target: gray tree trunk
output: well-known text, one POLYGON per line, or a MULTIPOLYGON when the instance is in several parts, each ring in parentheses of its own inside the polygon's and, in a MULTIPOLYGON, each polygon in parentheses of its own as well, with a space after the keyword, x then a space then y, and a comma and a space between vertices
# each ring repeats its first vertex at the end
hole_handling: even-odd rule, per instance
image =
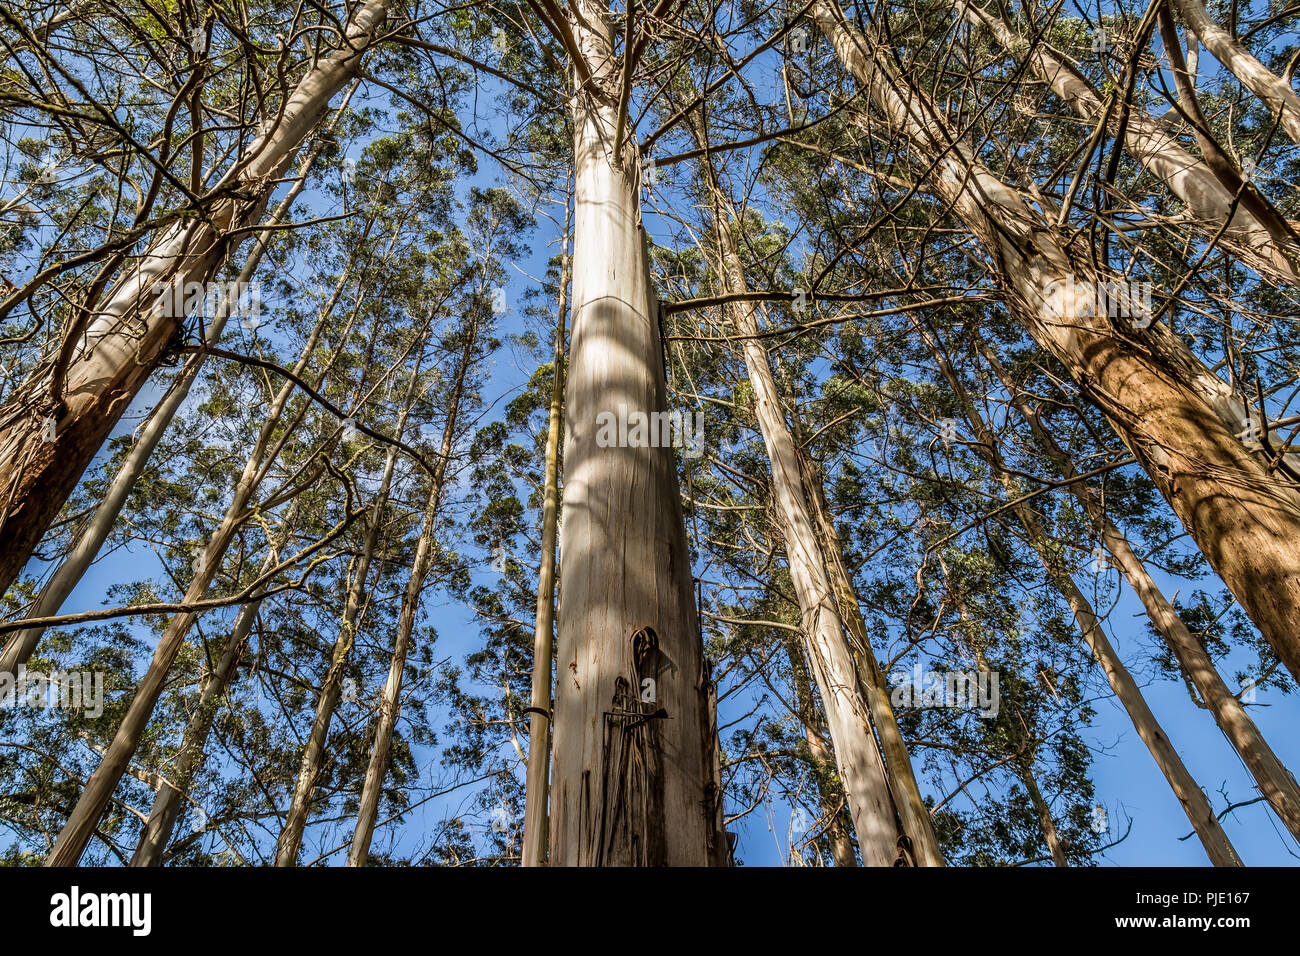
POLYGON ((618 80, 608 12, 590 0, 578 3, 573 26, 592 84, 575 84, 575 194, 571 349, 566 391, 561 567, 556 695, 554 709, 549 854, 551 865, 718 865, 726 862, 726 842, 717 824, 721 795, 715 789, 709 701, 710 681, 704 662, 673 454, 668 447, 601 447, 597 442, 598 416, 665 411, 667 402, 660 338, 639 213, 640 162, 631 142, 616 143, 618 80))

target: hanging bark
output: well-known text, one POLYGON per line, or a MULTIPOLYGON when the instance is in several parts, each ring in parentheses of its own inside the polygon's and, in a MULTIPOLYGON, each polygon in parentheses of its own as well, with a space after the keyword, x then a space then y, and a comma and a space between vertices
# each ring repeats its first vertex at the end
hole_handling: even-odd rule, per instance
MULTIPOLYGON (((1290 772, 1279 759, 1245 709, 1221 677, 1208 653, 1187 627, 1148 572, 1123 533, 1106 515, 1104 505, 1089 486, 1077 481, 1067 487, 1100 532, 1103 544, 1140 600, 1157 632, 1164 638, 1179 665, 1224 734, 1287 829, 1300 839, 1300 790, 1290 772)), ((1007 388, 1013 404, 1031 428, 1040 445, 1064 478, 1073 479, 1079 475, 1065 451, 1059 446, 994 356, 981 342, 981 352, 1007 388)))
POLYGON ((353 15, 342 47, 320 58, 287 98, 282 109, 265 123, 249 150, 212 191, 217 198, 199 216, 189 217, 168 229, 162 238, 123 273, 106 302, 98 306, 88 303, 78 311, 58 356, 45 364, 0 411, 0 530, 8 544, 0 553, 0 593, 10 586, 77 484, 86 467, 145 382, 175 345, 182 317, 173 313, 171 289, 210 281, 260 219, 274 189, 297 148, 318 125, 332 98, 358 73, 362 58, 387 15, 388 0, 367 0, 353 15), (48 440, 47 419, 54 419, 53 440, 48 440))
POLYGON ((588 0, 575 10, 577 93, 573 96, 575 173, 572 330, 566 390, 563 504, 557 683, 554 711, 549 853, 551 865, 716 865, 725 863, 727 846, 716 820, 720 795, 714 786, 708 680, 693 593, 689 555, 672 450, 666 447, 601 447, 597 442, 598 414, 665 412, 667 401, 659 331, 639 213, 640 164, 633 144, 622 136, 612 31, 607 10, 588 0), (632 774, 619 758, 638 761, 646 775, 632 774), (634 678, 641 697, 628 693, 634 678))
MULTIPOLYGON (((1139 687, 1108 640, 1091 605, 1068 572, 1060 566, 1029 502, 1021 501, 1011 507, 1041 565, 1066 600, 1080 632, 1135 727, 1165 777, 1215 866, 1242 866, 1241 861, 1199 785, 1195 781, 1150 710, 1139 687)), ((963 383, 928 330, 918 322, 915 326, 925 341, 937 365, 951 387, 958 404, 978 440, 972 447, 986 460, 1013 501, 1020 494, 1000 454, 997 438, 972 403, 963 383)))
POLYGON ((549 411, 543 495, 543 517, 530 705, 529 748, 526 776, 526 798, 522 858, 522 866, 542 866, 546 861, 547 817, 547 794, 550 763, 550 741, 557 521, 559 508, 558 463, 563 392, 567 296, 570 268, 568 238, 572 224, 572 197, 566 197, 566 216, 560 274, 560 284, 554 347, 552 388, 549 411))
POLYGON ((1289 479, 1271 472, 1235 436, 1247 424, 1249 412, 1225 384, 1204 367, 1168 327, 1158 321, 1139 334, 1128 333, 1097 311, 1097 290, 1108 277, 1095 274, 1081 258, 1069 256, 1050 226, 975 158, 967 143, 953 141, 943 120, 926 98, 892 67, 875 44, 849 24, 832 0, 816 0, 810 11, 850 72, 868 89, 874 102, 932 169, 929 183, 992 254, 1009 310, 1044 350, 1061 363, 1084 393, 1105 415, 1152 479, 1210 563, 1293 675, 1300 675, 1300 638, 1292 624, 1300 615, 1300 493, 1289 479))

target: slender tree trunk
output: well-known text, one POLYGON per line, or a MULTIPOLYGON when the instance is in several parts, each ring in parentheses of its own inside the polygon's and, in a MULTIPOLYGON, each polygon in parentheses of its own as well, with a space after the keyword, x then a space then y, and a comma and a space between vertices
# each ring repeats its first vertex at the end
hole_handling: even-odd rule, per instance
POLYGON ((799 641, 790 639, 786 644, 786 652, 792 667, 798 717, 802 725, 816 775, 818 790, 818 798, 822 814, 828 822, 825 831, 829 842, 835 867, 856 867, 858 863, 849 830, 843 820, 841 809, 845 802, 842 786, 827 786, 827 778, 839 779, 833 750, 827 744, 818 723, 818 713, 808 673, 808 660, 799 641))
MULTIPOLYGON (((1042 566, 1064 597, 1084 639, 1101 667, 1109 683, 1168 782, 1215 866, 1242 866, 1241 861, 1203 792, 1184 764, 1146 703, 1140 689, 1107 638, 1090 603, 1069 574, 1060 565, 1028 502, 1021 501, 1012 508, 1042 566)), ((978 443, 972 446, 986 459, 1010 497, 1015 500, 1019 493, 1002 459, 997 438, 977 411, 962 382, 929 332, 917 323, 917 326, 974 432, 978 443)))
POLYGON ((1243 866, 1242 862, 1219 822, 1203 792, 1184 764, 1146 703, 1140 689, 1106 637, 1092 607, 1068 574, 1055 568, 1047 544, 1031 514, 1018 515, 1043 565, 1062 591, 1084 637, 1106 676, 1112 689, 1128 713, 1139 735, 1147 745, 1201 841, 1214 866, 1243 866))
POLYGON ((1133 336, 1096 311, 1098 277, 1082 259, 1071 259, 1049 225, 976 159, 967 144, 953 141, 943 120, 926 98, 893 68, 876 45, 847 22, 833 0, 816 0, 810 11, 850 72, 867 88, 878 107, 927 163, 933 163, 930 185, 980 239, 995 261, 1009 310, 1043 349, 1060 362, 1085 394, 1105 414, 1171 506, 1210 563, 1293 675, 1300 675, 1300 637, 1292 623, 1300 617, 1300 494, 1291 480, 1271 473, 1235 436, 1247 424, 1246 407, 1160 322, 1133 336))
MULTIPOLYGON (((1090 488, 1078 481, 1067 487, 1101 533, 1103 543, 1146 610, 1150 620, 1165 641, 1222 732, 1251 773, 1260 790, 1289 831, 1300 839, 1300 790, 1293 776, 1273 751, 1241 703, 1224 682, 1208 653, 1187 627, 1156 584, 1120 529, 1107 517, 1103 505, 1090 488)), ((1030 426, 1046 454, 1065 478, 1074 479, 1078 473, 1067 454, 1057 444, 990 350, 981 344, 981 352, 1012 395, 1012 403, 1030 426)))
MULTIPOLYGON (((202 675, 199 697, 171 769, 163 778, 129 866, 148 867, 161 865, 176 822, 185 804, 185 798, 206 757, 207 741, 219 711, 221 701, 234 680, 249 637, 263 600, 259 597, 242 606, 213 666, 202 675)), ((271 548, 262 564, 263 573, 275 565, 292 532, 297 510, 296 499, 283 523, 279 541, 271 548)))
POLYGON ((344 616, 331 653, 331 662, 320 688, 311 730, 303 752, 292 798, 277 845, 275 864, 278 868, 296 865, 325 753, 325 747, 332 718, 342 694, 343 673, 355 641, 356 622, 365 597, 364 592, 378 537, 396 459, 396 449, 389 449, 380 488, 371 509, 362 550, 347 593, 344 616))
POLYGON ((213 191, 224 193, 202 216, 184 218, 123 273, 108 300, 67 332, 66 343, 55 360, 45 364, 0 411, 0 531, 8 544, 0 553, 0 593, 9 588, 112 429, 176 338, 182 320, 170 306, 173 296, 154 292, 160 283, 170 288, 209 281, 261 217, 280 176, 297 148, 316 127, 332 99, 359 70, 361 59, 387 15, 388 0, 368 0, 357 10, 346 32, 346 45, 318 60, 289 96, 282 110, 265 125, 248 152, 213 191), (46 417, 54 419, 54 439, 47 442, 46 417))
POLYGON ((560 274, 560 284, 554 347, 552 388, 547 434, 540 566, 538 582, 530 708, 529 749, 526 776, 526 795, 522 866, 540 866, 546 863, 547 817, 547 794, 550 763, 550 738, 557 526, 559 505, 559 445, 563 400, 567 291, 570 275, 568 244, 572 221, 572 196, 566 196, 566 216, 560 274))
MULTIPOLYGON (((1025 733, 1025 747, 1014 761, 1017 776, 1026 789, 1035 808, 1040 830, 1048 847, 1054 866, 1067 868, 1069 864, 1049 805, 1043 796, 1037 782, 1035 770, 1039 741, 1019 707, 1013 706, 1013 713, 1025 733)), ((973 638, 975 628, 964 596, 957 594, 954 599, 963 628, 960 633, 960 640, 973 657, 981 674, 992 674, 995 670, 990 664, 980 643, 973 638)), ((1007 749, 1015 755, 1019 743, 1014 737, 1004 738, 1007 749)), ((949 568, 943 556, 939 555, 938 560, 945 577, 949 576, 949 568)))
MULTIPOLYGON (((799 456, 812 513, 816 522, 838 608, 851 640, 861 688, 869 707, 884 756, 893 795, 906 832, 911 839, 916 860, 923 866, 941 866, 945 864, 929 811, 920 792, 907 747, 897 723, 888 688, 875 657, 854 588, 843 558, 843 548, 833 522, 819 471, 807 456, 800 451, 799 456)), ((796 421, 795 437, 797 449, 801 443, 796 421)))
POLYGON ((445 482, 446 470, 454 449, 460 407, 478 343, 477 318, 471 318, 465 345, 458 362, 454 381, 451 387, 439 452, 425 505, 423 521, 401 606, 390 668, 382 693, 376 723, 375 737, 360 800, 357 822, 348 858, 348 866, 364 866, 367 861, 390 756, 392 739, 399 714, 404 671, 422 593, 432 562, 434 538, 445 482))
POLYGON ((1069 863, 1065 853, 1054 821, 1050 809, 1037 784, 1031 760, 1027 764, 1020 767, 1020 776, 1029 794, 1039 819, 1040 829, 1048 846, 1054 865, 1058 867, 1068 867, 1069 863))
POLYGON ((670 448, 597 443, 597 428, 610 417, 665 411, 667 402, 657 310, 650 286, 645 240, 639 219, 640 162, 631 141, 616 142, 618 90, 609 13, 590 0, 583 0, 571 24, 592 83, 575 83, 575 193, 571 351, 566 386, 562 551, 549 848, 551 865, 723 865, 728 845, 717 824, 719 802, 713 772, 709 692, 673 454, 670 448))
MULTIPOLYGON (((92 518, 72 549, 44 586, 26 616, 35 618, 55 616, 99 553, 132 490, 151 458, 154 450, 185 400, 207 357, 205 352, 192 355, 148 420, 139 438, 125 458, 92 518)), ((0 673, 15 673, 33 654, 46 628, 38 627, 15 633, 0 655, 0 673)), ((269 226, 281 222, 304 188, 307 176, 320 152, 319 148, 314 150, 301 165, 297 179, 270 219, 269 226)), ((274 233, 263 232, 238 275, 240 289, 253 278, 274 233)), ((224 299, 207 331, 206 341, 212 346, 219 342, 234 304, 234 292, 224 299)), ((339 110, 340 115, 351 98, 351 90, 339 110)))
POLYGON ((1273 73, 1248 51, 1244 45, 1209 16, 1201 0, 1172 0, 1186 24, 1199 41, 1218 61, 1267 106, 1271 114, 1271 120, 1280 117, 1280 127, 1293 142, 1300 144, 1300 98, 1285 80, 1273 73))
MULTIPOLYGON (((364 602, 369 571, 379 539, 396 463, 397 447, 389 446, 379 488, 371 508, 362 550, 346 598, 344 614, 332 651, 330 665, 322 682, 311 730, 301 758, 293 795, 277 845, 275 863, 277 867, 296 866, 313 799, 323 765, 330 726, 342 694, 343 675, 355 644, 358 615, 364 602)), ((417 553, 415 567, 403 600, 398 640, 404 655, 418 606, 418 588, 412 596, 411 584, 418 571, 422 580, 427 567, 430 536, 422 535, 423 555, 417 553), (406 631, 405 641, 400 636, 404 627, 406 631)), ((395 433, 399 440, 404 432, 418 383, 418 365, 410 378, 395 433)), ((382 773, 386 771, 387 749, 383 755, 385 766, 382 770, 372 761, 367 773, 368 780, 373 769, 377 776, 376 788, 382 784, 382 773)), ((439 472, 431 479, 440 488, 446 460, 444 456, 434 468, 439 472)), ((400 692, 400 670, 394 693, 400 692)), ((379 729, 383 730, 384 718, 381 709, 379 729)), ((388 733, 391 739, 392 724, 388 724, 388 733)), ((444 444, 450 433, 444 430, 444 444)))
MULTIPOLYGON (((1182 201, 1203 231, 1214 237, 1229 219, 1241 181, 1229 183, 1204 160, 1185 150, 1161 122, 1137 104, 1129 105, 1126 119, 1124 147, 1134 159, 1160 179, 1182 201)), ((1218 241, 1244 263, 1276 281, 1294 285, 1300 283, 1300 265, 1295 261, 1300 252, 1294 231, 1262 194, 1247 187, 1241 194, 1231 220, 1218 241)), ((1027 54, 1030 68, 1063 102, 1089 123, 1097 123, 1105 114, 1109 131, 1118 136, 1120 129, 1120 113, 1104 103, 1086 77, 1065 58, 1056 54, 1043 37, 1027 54)), ((1016 53, 1024 40, 1002 16, 969 0, 952 0, 954 9, 970 23, 986 27, 1007 52, 1016 53)))
MULTIPOLYGON (((198 615, 190 612, 175 615, 160 639, 149 666, 110 745, 88 782, 46 862, 47 866, 72 866, 79 860, 92 833, 137 748, 164 687, 172 665, 198 615)), ((222 520, 201 552, 202 558, 185 593, 184 603, 191 604, 204 599, 236 532, 246 517, 246 509, 278 448, 288 437, 290 429, 275 443, 273 435, 295 385, 286 380, 273 401, 222 520)), ((347 274, 341 278, 329 305, 321 311, 295 366, 296 375, 305 368, 327 323, 333 303, 342 292, 347 274)))
MULTIPOLYGON (((869 711, 858 686, 856 668, 828 580, 827 570, 804 496, 797 453, 786 422, 766 352, 759 343, 755 306, 741 301, 730 308, 736 330, 742 338, 742 354, 754 394, 755 410, 770 461, 773 499, 785 542, 787 562, 799 605, 811 669, 821 694, 840 777, 844 787, 864 861, 870 866, 892 866, 897 858, 898 823, 869 711)), ((731 231, 735 213, 718 182, 710 158, 700 165, 715 205, 714 224, 721 261, 720 270, 728 293, 748 292, 742 262, 731 231)), ((704 141, 696 118, 689 120, 702 146, 704 141)))

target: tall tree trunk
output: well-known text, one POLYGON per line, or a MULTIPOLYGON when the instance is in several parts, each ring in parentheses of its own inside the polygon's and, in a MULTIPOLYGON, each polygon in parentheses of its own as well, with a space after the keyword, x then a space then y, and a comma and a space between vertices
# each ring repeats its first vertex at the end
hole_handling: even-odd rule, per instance
MULTIPOLYGON (((1068 572, 1062 568, 1029 502, 1020 501, 1011 508, 1045 571, 1063 595, 1081 633, 1112 688, 1165 777, 1215 866, 1242 866, 1241 861, 1204 794, 1180 758, 1148 706, 1138 686, 1106 636, 1093 608, 1068 572)), ((974 432, 978 443, 972 446, 987 461, 1011 499, 1020 495, 999 451, 999 442, 968 396, 963 383, 928 330, 918 322, 914 324, 925 341, 974 432)))
POLYGON ((1020 775, 1038 815, 1040 828, 1049 849, 1054 865, 1058 867, 1068 867, 1069 863, 1048 805, 1037 784, 1031 759, 1020 766, 1020 775))
MULTIPOLYGON (((850 637, 858 672, 858 681, 871 713, 885 761, 892 793, 906 832, 911 839, 916 860, 923 866, 941 866, 945 863, 929 811, 920 792, 907 747, 897 723, 888 687, 876 661, 854 587, 843 558, 843 548, 831 515, 819 469, 801 450, 799 456, 804 482, 824 553, 832 587, 843 622, 850 637)), ((795 426, 796 449, 802 445, 797 420, 795 426)))
POLYGON ((549 852, 551 865, 705 865, 726 863, 727 843, 717 824, 720 795, 715 788, 709 709, 709 679, 704 661, 673 453, 668 447, 601 447, 597 441, 598 415, 663 412, 667 401, 659 330, 639 212, 640 162, 631 141, 615 142, 619 123, 613 38, 607 10, 588 0, 579 3, 572 26, 590 83, 575 83, 575 194, 571 355, 566 387, 562 549, 549 852))
POLYGON ((261 218, 272 193, 296 149, 317 126, 333 98, 359 70, 361 61, 387 15, 388 0, 368 0, 355 11, 342 47, 319 59, 288 97, 282 110, 266 123, 249 150, 212 191, 222 195, 199 216, 184 218, 123 273, 108 300, 91 314, 79 309, 58 356, 41 367, 0 412, 0 530, 8 544, 0 553, 0 593, 9 588, 118 420, 174 342, 182 321, 168 305, 173 296, 154 293, 159 282, 171 287, 210 282, 227 258, 261 218), (47 441, 45 418, 55 419, 54 440, 47 441))
POLYGON ((1219 822, 1206 796, 1188 770, 1147 705, 1139 687, 1108 640, 1090 604, 1069 575, 1057 567, 1035 519, 1026 507, 1016 512, 1044 567, 1053 578, 1065 597, 1083 637, 1099 663, 1113 691, 1129 715, 1138 733, 1152 754, 1201 841, 1211 862, 1216 866, 1243 866, 1242 862, 1219 822))
MULTIPOLYGON (((1219 673, 1208 653, 1187 627, 1148 572, 1123 533, 1106 515, 1104 506, 1090 487, 1076 480, 1067 487, 1101 533, 1103 543, 1146 610, 1153 625, 1167 643, 1183 671, 1198 692, 1219 728, 1247 767, 1260 790, 1289 831, 1300 839, 1300 788, 1219 673)), ((997 360, 996 356, 981 343, 981 351, 1009 392, 1012 403, 1031 428, 1040 445, 1064 478, 1073 479, 1079 475, 1065 451, 1058 445, 997 360)))
MULTIPOLYGON (((174 616, 160 639, 151 662, 107 751, 89 780, 46 862, 47 866, 73 865, 79 860, 94 829, 137 748, 163 690, 172 665, 198 615, 189 611, 174 616)), ((289 439, 290 428, 276 441, 273 435, 295 385, 286 380, 273 401, 222 520, 201 552, 202 560, 185 592, 185 605, 203 600, 237 531, 247 517, 246 509, 280 446, 289 439)), ((321 311, 295 366, 295 374, 301 373, 311 357, 329 318, 330 309, 345 285, 345 278, 341 278, 329 307, 321 311)))
POLYGON ((446 472, 455 444, 459 412, 478 341, 478 321, 476 316, 469 319, 470 325, 451 388, 439 451, 424 509, 424 515, 410 574, 403 595, 389 672, 381 695, 374 740, 360 799, 357 822, 348 857, 348 866, 364 866, 367 862, 385 777, 387 772, 395 726, 399 715, 405 665, 423 590, 432 562, 434 538, 445 482, 446 472))
MULTIPOLYGON (((766 351, 759 343, 755 306, 742 300, 729 307, 735 327, 742 339, 741 352, 754 393, 755 410, 770 462, 773 500, 783 534, 788 566, 799 604, 811 669, 821 694, 835 755, 864 862, 873 866, 892 866, 897 858, 899 826, 867 705, 859 691, 856 667, 828 581, 828 573, 804 496, 797 453, 787 425, 766 351)), ((719 184, 710 156, 701 165, 714 207, 714 223, 720 258, 720 272, 728 293, 748 292, 742 261, 732 231, 736 211, 719 184)), ((700 147, 708 148, 698 117, 689 120, 700 147)))
POLYGON ((798 718, 803 726, 805 738, 817 778, 818 799, 823 817, 828 821, 825 830, 831 848, 833 863, 838 867, 856 867, 858 864, 850 833, 844 822, 841 810, 845 802, 842 785, 831 787, 827 785, 826 779, 838 771, 833 751, 827 744, 819 726, 818 713, 808 673, 808 659, 799 640, 785 641, 786 650, 792 669, 798 718))
MULTIPOLYGON (((1224 226, 1241 183, 1239 178, 1231 187, 1204 160, 1185 150, 1157 118, 1133 102, 1126 113, 1124 149, 1182 200, 1201 229, 1213 238, 1224 226)), ((1233 215, 1218 242, 1243 262, 1272 279, 1292 285, 1300 284, 1299 248, 1293 230, 1263 195, 1248 187, 1242 191, 1233 215)), ((1029 67, 1063 102, 1089 123, 1097 123, 1105 114, 1109 131, 1116 136, 1120 131, 1120 112, 1107 107, 1085 76, 1041 38, 1028 54, 1029 67)), ((970 23, 987 27, 1006 52, 1015 53, 1024 40, 1001 15, 970 0, 952 0, 954 9, 970 23)))
POLYGON ((554 348, 552 388, 549 411, 544 484, 543 515, 530 705, 529 750, 526 774, 526 796, 522 859, 522 866, 542 866, 546 861, 548 820, 547 795, 550 764, 550 743, 557 523, 559 506, 559 444, 563 401, 567 289, 570 277, 569 236, 572 225, 572 195, 566 197, 566 212, 554 348))
POLYGON ((1049 225, 976 159, 968 145, 954 140, 933 105, 893 67, 879 47, 848 23, 834 0, 815 0, 810 11, 850 72, 867 88, 880 111, 907 137, 929 169, 932 190, 949 204, 994 257, 1009 310, 1043 349, 1061 363, 1086 396, 1100 408, 1160 490, 1213 567, 1293 675, 1300 676, 1300 637, 1292 623, 1300 617, 1300 493, 1289 479, 1271 474, 1235 435, 1246 423, 1246 410, 1227 385, 1211 373, 1162 322, 1132 336, 1096 310, 1096 288, 1107 278, 1091 272, 1083 258, 1070 258, 1049 225))
MULTIPOLYGON (((381 481, 371 508, 362 549, 346 598, 343 618, 331 654, 330 665, 321 684, 311 730, 303 752, 292 798, 277 845, 275 863, 277 867, 296 866, 313 799, 323 766, 327 741, 332 719, 342 695, 344 673, 356 640, 357 623, 361 607, 366 603, 366 585, 383 524, 398 452, 396 446, 390 446, 386 455, 381 481)), ((418 589, 412 597, 411 584, 418 569, 422 578, 426 570, 431 536, 422 536, 421 545, 425 546, 425 555, 416 555, 416 565, 404 596, 399 627, 399 642, 402 628, 407 630, 406 644, 418 606, 418 589)), ((395 436, 400 439, 404 433, 419 380, 419 363, 410 376, 395 436)), ((431 479, 440 491, 446 458, 442 458, 435 467, 437 474, 431 479)), ((444 430, 444 444, 450 432, 444 430)), ((371 767, 380 774, 372 759, 371 767)), ((383 783, 381 773, 376 785, 383 783)), ((380 729, 384 725, 381 712, 380 729)))

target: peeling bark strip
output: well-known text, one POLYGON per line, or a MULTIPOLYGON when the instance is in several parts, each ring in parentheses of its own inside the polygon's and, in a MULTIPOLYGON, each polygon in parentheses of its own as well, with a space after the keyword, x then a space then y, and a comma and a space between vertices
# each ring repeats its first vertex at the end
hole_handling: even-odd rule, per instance
POLYGON ((1300 492, 1289 479, 1275 475, 1235 437, 1243 429, 1246 409, 1228 385, 1208 370, 1167 326, 1159 322, 1139 334, 1129 334, 1068 291, 1111 279, 1093 273, 1086 260, 1068 255, 1051 226, 976 158, 968 143, 957 141, 931 102, 882 55, 877 43, 854 28, 832 0, 816 0, 810 12, 848 69, 868 91, 877 108, 928 164, 932 163, 931 188, 977 236, 995 262, 1008 309, 1041 348, 1062 364, 1086 397, 1099 408, 1147 472, 1204 555, 1290 672, 1300 680, 1300 636, 1294 625, 1300 618, 1300 492))
POLYGON ((631 682, 621 676, 616 679, 610 710, 604 713, 603 774, 599 803, 596 808, 600 826, 592 833, 596 844, 589 849, 595 865, 605 865, 607 852, 614 853, 617 847, 631 848, 631 866, 666 866, 667 852, 662 805, 651 797, 663 788, 659 722, 670 718, 668 711, 658 705, 657 692, 663 658, 659 652, 657 636, 652 628, 641 628, 632 637, 633 666, 631 682))
POLYGON ((634 865, 645 856, 645 847, 631 843, 627 827, 609 826, 602 841, 597 793, 606 777, 605 716, 616 694, 618 679, 635 672, 629 635, 647 626, 657 634, 661 662, 657 704, 672 716, 652 721, 644 736, 662 773, 647 779, 643 819, 662 820, 662 862, 666 865, 702 866, 717 862, 713 849, 723 843, 707 788, 713 777, 713 754, 708 739, 708 690, 672 448, 599 447, 595 440, 597 414, 618 407, 667 411, 659 332, 639 214, 640 166, 634 145, 626 138, 616 145, 618 76, 608 11, 589 0, 580 4, 573 23, 580 59, 574 112, 575 194, 571 349, 566 392, 558 658, 564 664, 556 690, 551 798, 550 862, 554 865, 634 865))
POLYGON ((92 314, 83 331, 69 329, 75 352, 61 381, 55 381, 54 361, 45 364, 0 411, 0 531, 7 545, 0 553, 0 593, 11 585, 121 415, 175 343, 180 325, 154 292, 158 283, 208 282, 258 221, 294 152, 319 123, 331 100, 358 71, 362 58, 387 15, 388 0, 369 0, 357 10, 341 47, 318 61, 296 86, 278 115, 268 120, 247 153, 211 192, 222 195, 204 211, 207 215, 174 225, 120 277, 109 299, 92 314), (54 440, 44 441, 44 420, 54 418, 54 440))

